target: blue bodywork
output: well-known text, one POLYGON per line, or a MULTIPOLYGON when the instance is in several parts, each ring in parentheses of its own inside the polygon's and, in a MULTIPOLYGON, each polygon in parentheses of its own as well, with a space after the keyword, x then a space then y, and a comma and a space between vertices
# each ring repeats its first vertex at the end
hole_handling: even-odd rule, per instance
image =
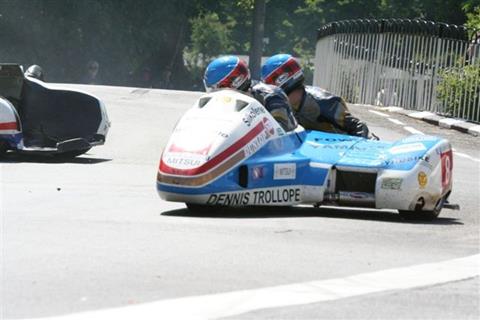
POLYGON ((304 130, 306 131, 295 132, 269 141, 262 148, 249 158, 222 176, 206 185, 199 187, 174 186, 157 182, 158 191, 172 193, 196 195, 240 191, 247 189, 252 189, 296 185, 325 186, 330 167, 347 167, 362 171, 363 169, 372 171, 386 169, 405 171, 411 170, 417 163, 425 157, 426 152, 442 140, 436 137, 421 135, 415 135, 393 142, 370 140, 346 135, 304 130), (274 165, 283 163, 296 163, 296 174, 294 179, 273 179, 274 165), (244 186, 239 185, 239 171, 242 166, 248 170, 248 184, 244 186), (403 146, 408 147, 400 152, 391 153, 393 147, 403 148, 403 146), (411 150, 407 150, 413 145, 417 147, 411 150))

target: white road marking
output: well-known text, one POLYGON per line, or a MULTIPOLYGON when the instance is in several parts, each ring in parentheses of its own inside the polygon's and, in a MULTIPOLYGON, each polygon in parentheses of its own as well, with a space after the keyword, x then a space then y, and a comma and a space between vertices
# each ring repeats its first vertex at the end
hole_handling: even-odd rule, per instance
POLYGON ((454 150, 454 154, 457 156, 461 157, 466 158, 473 161, 478 162, 480 163, 480 159, 477 159, 467 154, 461 153, 458 152, 454 150))
POLYGON ((424 135, 424 133, 414 128, 409 126, 405 126, 404 129, 414 134, 419 134, 424 135))
POLYGON ((370 112, 383 117, 389 117, 389 115, 384 113, 373 110, 367 110, 370 112))
POLYGON ((476 277, 480 275, 480 254, 435 263, 431 263, 385 270, 355 275, 343 278, 307 282, 287 285, 198 296, 186 297, 117 308, 48 318, 43 319, 62 320, 93 320, 114 319, 118 320, 143 319, 213 319, 241 314, 262 309, 300 305, 341 299, 350 297, 394 290, 401 290, 429 286, 476 277))
POLYGON ((392 118, 387 118, 388 120, 396 124, 401 125, 405 125, 405 123, 404 123, 399 120, 392 118))

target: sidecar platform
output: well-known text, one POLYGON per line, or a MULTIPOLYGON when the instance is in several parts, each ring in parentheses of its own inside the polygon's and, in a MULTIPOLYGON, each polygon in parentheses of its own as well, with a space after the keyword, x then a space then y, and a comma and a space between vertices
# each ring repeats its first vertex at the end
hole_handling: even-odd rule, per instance
POLYGON ((24 77, 21 67, 16 64, 0 64, 0 95, 10 101, 15 108, 19 116, 23 135, 23 147, 18 151, 36 152, 63 153, 78 150, 89 150, 92 146, 103 144, 105 140, 105 135, 110 124, 104 111, 104 107, 99 99, 86 93, 72 90, 54 88, 42 81, 28 77, 24 77))
POLYGON ((89 143, 92 142, 104 141, 105 137, 101 137, 96 134, 102 120, 102 115, 100 111, 99 100, 91 96, 79 92, 54 89, 50 89, 40 82, 30 78, 25 78, 19 108, 19 115, 22 120, 25 142, 25 146, 34 146, 57 147, 57 144, 64 144, 68 141, 74 139, 83 139, 86 143, 83 147, 90 148, 89 143))

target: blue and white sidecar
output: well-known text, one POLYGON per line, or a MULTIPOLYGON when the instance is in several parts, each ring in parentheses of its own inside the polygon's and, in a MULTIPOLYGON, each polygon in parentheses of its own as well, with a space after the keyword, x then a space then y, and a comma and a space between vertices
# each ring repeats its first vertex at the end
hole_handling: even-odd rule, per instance
POLYGON ((432 136, 414 135, 394 142, 376 141, 352 136, 305 130, 301 127, 286 133, 264 107, 251 97, 231 90, 222 90, 202 96, 178 123, 162 154, 157 175, 157 189, 161 198, 170 201, 185 202, 190 209, 206 211, 226 206, 290 206, 298 204, 331 205, 385 209, 397 209, 402 215, 412 218, 434 218, 439 214, 452 190, 452 148, 447 140, 432 136))

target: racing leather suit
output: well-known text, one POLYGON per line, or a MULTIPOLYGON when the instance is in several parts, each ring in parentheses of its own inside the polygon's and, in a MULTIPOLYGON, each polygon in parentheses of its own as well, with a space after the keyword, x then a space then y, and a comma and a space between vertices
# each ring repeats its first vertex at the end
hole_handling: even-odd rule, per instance
POLYGON ((285 131, 291 131, 297 127, 297 122, 292 111, 288 98, 281 88, 260 82, 252 83, 252 84, 248 91, 248 92, 266 108, 285 131))
POLYGON ((300 125, 309 130, 314 130, 338 133, 346 133, 350 135, 359 136, 368 138, 369 130, 366 124, 350 114, 346 104, 342 98, 334 95, 327 91, 317 87, 309 86, 305 86, 302 99, 298 107, 292 106, 295 117, 300 125))

